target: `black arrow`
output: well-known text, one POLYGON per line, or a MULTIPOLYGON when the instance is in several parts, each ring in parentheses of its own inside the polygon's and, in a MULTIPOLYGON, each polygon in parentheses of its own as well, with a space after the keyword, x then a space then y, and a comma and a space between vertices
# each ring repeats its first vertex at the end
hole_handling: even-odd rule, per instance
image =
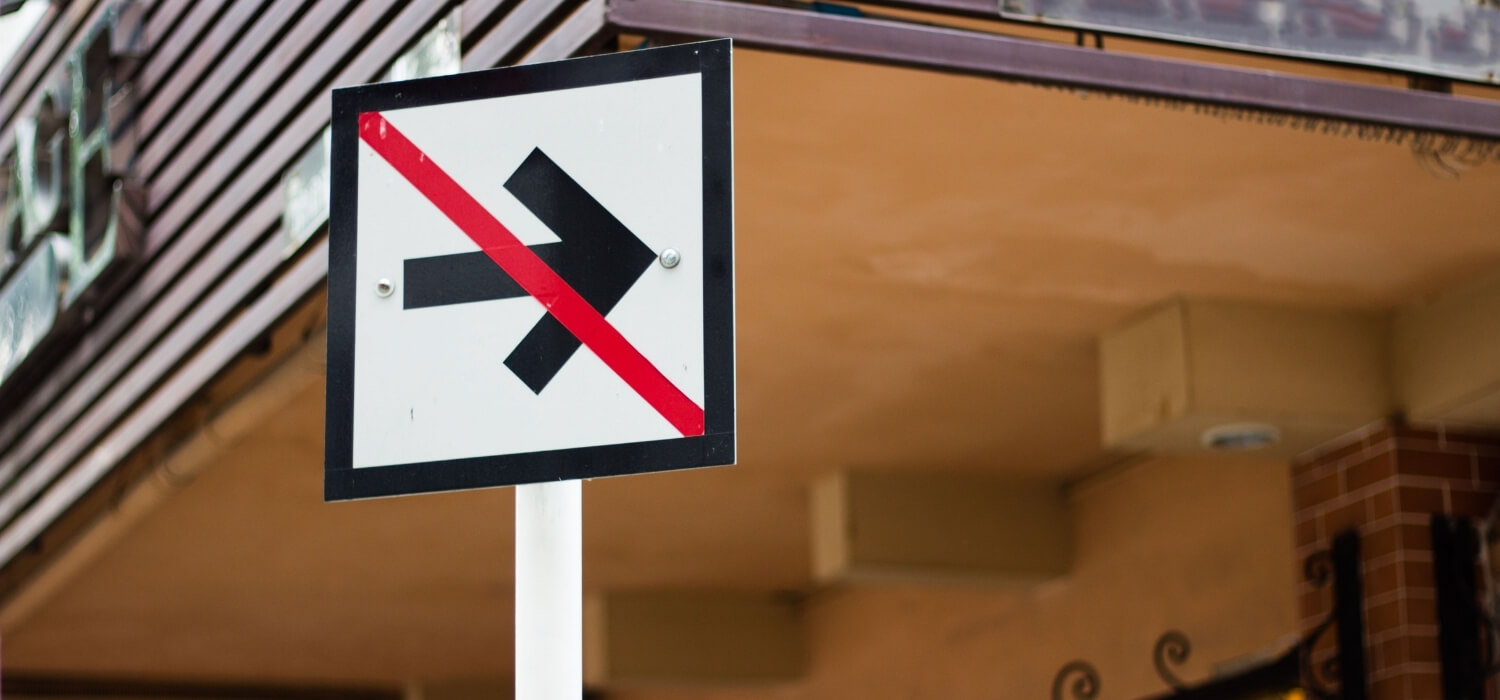
MULTIPOLYGON (((528 247, 602 315, 607 315, 656 257, 631 231, 539 149, 534 149, 504 184, 506 189, 562 240, 528 247)), ((404 260, 403 309, 412 309, 526 296, 526 292, 483 252, 457 254, 404 260)), ((504 362, 532 391, 539 394, 580 346, 580 341, 549 313, 533 327, 504 362)))

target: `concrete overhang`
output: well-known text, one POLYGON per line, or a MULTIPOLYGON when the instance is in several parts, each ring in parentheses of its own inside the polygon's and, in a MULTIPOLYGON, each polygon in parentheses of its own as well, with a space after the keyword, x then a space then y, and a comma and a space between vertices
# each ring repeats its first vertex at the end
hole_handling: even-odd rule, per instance
POLYGON ((1389 378, 1388 319, 1380 313, 1317 310, 1262 303, 1177 298, 1162 304, 1102 337, 1100 351, 1102 436, 1106 447, 1136 451, 1183 453, 1209 451, 1204 435, 1218 426, 1264 424, 1277 433, 1275 443, 1259 450, 1267 456, 1288 458, 1388 414, 1393 408, 1393 392, 1389 378))
POLYGON ((1106 447, 1127 451, 1177 453, 1209 451, 1214 429, 1268 432, 1276 441, 1256 454, 1288 458, 1377 420, 1399 413, 1409 420, 1491 429, 1500 427, 1500 279, 1500 274, 1490 274, 1391 312, 1319 310, 1264 303, 1177 298, 1149 310, 1100 337, 1101 435, 1106 447))
POLYGON ((1071 520, 1061 482, 985 475, 852 470, 831 475, 813 485, 811 515, 813 574, 820 583, 874 582, 1030 585, 1067 574, 1072 557, 1071 520))
POLYGON ((1408 418, 1423 421, 1441 422, 1487 428, 1500 428, 1500 272, 1468 284, 1457 286, 1425 302, 1399 309, 1394 318, 1394 358, 1402 406, 1408 418))

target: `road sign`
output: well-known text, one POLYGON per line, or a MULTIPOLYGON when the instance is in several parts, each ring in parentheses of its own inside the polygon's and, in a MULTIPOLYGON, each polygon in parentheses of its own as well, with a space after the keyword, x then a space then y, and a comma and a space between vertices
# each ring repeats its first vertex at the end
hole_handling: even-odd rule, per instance
POLYGON ((333 100, 325 498, 331 500, 518 484, 726 464, 734 462, 734 391, 730 43, 717 41, 535 65, 335 90, 333 100))

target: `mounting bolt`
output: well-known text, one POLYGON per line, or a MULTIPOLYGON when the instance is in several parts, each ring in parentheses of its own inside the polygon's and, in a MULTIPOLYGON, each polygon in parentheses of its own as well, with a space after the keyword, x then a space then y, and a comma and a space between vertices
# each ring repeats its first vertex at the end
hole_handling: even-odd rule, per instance
POLYGON ((659 261, 662 266, 669 269, 677 266, 681 261, 681 254, 675 249, 671 248, 667 248, 660 253, 659 257, 659 261))
POLYGON ((377 294, 381 297, 388 297, 394 292, 394 285, 389 279, 383 278, 377 281, 376 290, 377 294))

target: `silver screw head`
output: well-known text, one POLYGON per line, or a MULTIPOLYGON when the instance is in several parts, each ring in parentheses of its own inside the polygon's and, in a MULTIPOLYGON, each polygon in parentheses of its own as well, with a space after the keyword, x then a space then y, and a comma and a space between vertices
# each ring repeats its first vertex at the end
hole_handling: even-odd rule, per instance
POLYGON ((388 297, 394 292, 394 284, 389 279, 383 278, 376 283, 376 292, 381 297, 388 297))
POLYGON ((663 267, 668 269, 676 267, 681 261, 681 256, 680 252, 672 248, 667 248, 660 253, 659 258, 660 263, 663 267))

